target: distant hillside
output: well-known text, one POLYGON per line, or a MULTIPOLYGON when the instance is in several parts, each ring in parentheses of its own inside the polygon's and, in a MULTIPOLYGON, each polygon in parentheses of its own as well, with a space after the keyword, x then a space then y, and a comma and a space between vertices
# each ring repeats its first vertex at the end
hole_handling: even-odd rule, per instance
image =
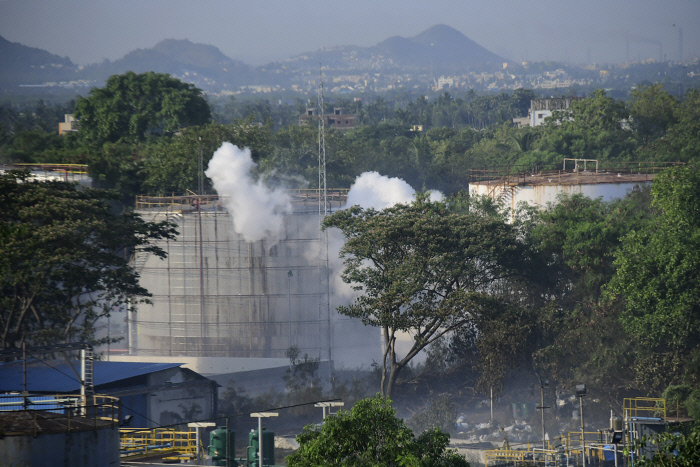
POLYGON ((167 73, 184 81, 190 82, 203 89, 216 89, 235 88, 242 85, 248 84, 255 74, 253 68, 240 61, 230 59, 213 46, 193 43, 188 40, 167 39, 148 49, 138 49, 129 53, 122 58, 113 62, 108 62, 88 67, 87 72, 92 79, 105 79, 114 74, 120 74, 130 70, 139 73, 149 71, 167 73))
POLYGON ((309 85, 309 76, 315 76, 321 63, 328 78, 351 72, 355 74, 370 73, 374 74, 409 73, 436 75, 449 72, 462 73, 473 70, 487 71, 501 66, 504 60, 449 26, 437 25, 411 38, 391 37, 372 47, 342 46, 310 52, 287 60, 255 68, 241 61, 228 58, 215 46, 193 43, 188 40, 166 39, 151 48, 134 50, 118 60, 102 62, 84 67, 77 67, 68 58, 59 57, 42 50, 12 43, 0 37, 0 91, 18 92, 20 84, 39 85, 43 83, 71 81, 78 92, 84 93, 83 89, 102 85, 109 76, 132 71, 139 73, 149 71, 169 74, 204 90, 215 92, 239 90, 243 86, 255 86, 304 87, 309 85))
POLYGON ((4 86, 33 85, 39 84, 49 81, 60 81, 74 79, 79 68, 66 57, 61 57, 50 53, 44 50, 11 42, 0 36, 0 83, 4 86))
POLYGON ((412 38, 397 36, 389 38, 374 46, 365 48, 350 46, 337 47, 329 50, 306 53, 294 58, 290 62, 316 62, 335 68, 346 68, 350 69, 369 68, 377 70, 386 70, 405 69, 409 70, 426 69, 433 71, 463 71, 499 67, 507 60, 489 51, 453 28, 445 25, 436 25, 412 38))
POLYGON ((460 32, 446 25, 436 25, 414 37, 412 41, 416 43, 417 53, 430 63, 440 66, 452 66, 457 65, 472 68, 478 65, 491 64, 502 65, 507 60, 489 51, 464 35, 460 32))

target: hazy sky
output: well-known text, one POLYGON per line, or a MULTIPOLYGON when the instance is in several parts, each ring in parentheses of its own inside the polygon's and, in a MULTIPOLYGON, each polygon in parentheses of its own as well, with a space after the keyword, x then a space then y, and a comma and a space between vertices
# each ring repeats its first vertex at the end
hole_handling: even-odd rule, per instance
POLYGON ((436 24, 447 24, 488 49, 511 60, 560 60, 574 63, 595 62, 621 62, 627 59, 666 58, 674 61, 679 58, 679 30, 683 30, 683 58, 700 56, 700 0, 345 0, 38 0, 0 0, 0 35, 8 40, 43 49, 82 64, 118 59, 136 48, 150 48, 163 39, 183 39, 216 46, 227 56, 254 64, 283 59, 299 53, 340 45, 370 46, 394 35, 411 37, 436 24))

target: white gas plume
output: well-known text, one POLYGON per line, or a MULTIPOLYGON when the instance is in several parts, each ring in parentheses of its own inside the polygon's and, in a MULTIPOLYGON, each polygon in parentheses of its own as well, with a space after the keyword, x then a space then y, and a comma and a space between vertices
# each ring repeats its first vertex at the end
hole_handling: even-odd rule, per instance
POLYGON ((265 239, 275 244, 282 238, 284 231, 284 216, 292 214, 291 198, 282 188, 273 188, 266 185, 263 180, 254 180, 252 172, 256 165, 252 159, 250 149, 246 148, 242 149, 228 142, 223 144, 214 154, 205 173, 212 181, 214 189, 224 199, 224 203, 227 209, 232 215, 234 230, 246 240, 251 242, 265 239))
POLYGON ((372 208, 381 210, 396 204, 405 203, 409 203, 415 197, 415 192, 409 184, 403 180, 398 178, 391 178, 381 175, 376 172, 365 172, 356 178, 355 182, 351 187, 347 199, 347 206, 360 205, 363 209, 372 208))

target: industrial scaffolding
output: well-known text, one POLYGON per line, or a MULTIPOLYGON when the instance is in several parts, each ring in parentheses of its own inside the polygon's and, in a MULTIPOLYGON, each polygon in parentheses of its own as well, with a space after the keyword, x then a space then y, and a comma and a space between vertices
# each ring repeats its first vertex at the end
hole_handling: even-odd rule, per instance
MULTIPOLYGON (((217 195, 154 197, 138 197, 136 210, 146 220, 172 222, 180 233, 175 240, 161 240, 156 244, 168 253, 165 260, 138 249, 132 259, 142 285, 152 293, 152 305, 138 305, 137 311, 127 317, 127 336, 129 355, 285 358, 286 349, 294 345, 310 357, 330 355, 331 320, 319 313, 319 306, 328 300, 327 291, 319 289, 319 284, 328 280, 318 277, 328 271, 318 265, 319 250, 324 242, 319 231, 319 192, 315 190, 294 190, 290 192, 294 213, 285 217, 283 238, 275 245, 265 240, 250 242, 234 231, 232 219, 217 195)), ((345 203, 346 190, 328 190, 327 198, 329 213, 345 203)))

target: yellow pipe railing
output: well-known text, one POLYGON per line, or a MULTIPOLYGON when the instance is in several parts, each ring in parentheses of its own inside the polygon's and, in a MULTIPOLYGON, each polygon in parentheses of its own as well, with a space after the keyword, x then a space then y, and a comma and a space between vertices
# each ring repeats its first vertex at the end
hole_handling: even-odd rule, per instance
POLYGON ((170 454, 179 457, 196 458, 197 454, 197 443, 196 429, 190 428, 182 430, 171 428, 136 429, 130 428, 121 428, 120 433, 121 458, 129 458, 148 457, 153 455, 170 454))

